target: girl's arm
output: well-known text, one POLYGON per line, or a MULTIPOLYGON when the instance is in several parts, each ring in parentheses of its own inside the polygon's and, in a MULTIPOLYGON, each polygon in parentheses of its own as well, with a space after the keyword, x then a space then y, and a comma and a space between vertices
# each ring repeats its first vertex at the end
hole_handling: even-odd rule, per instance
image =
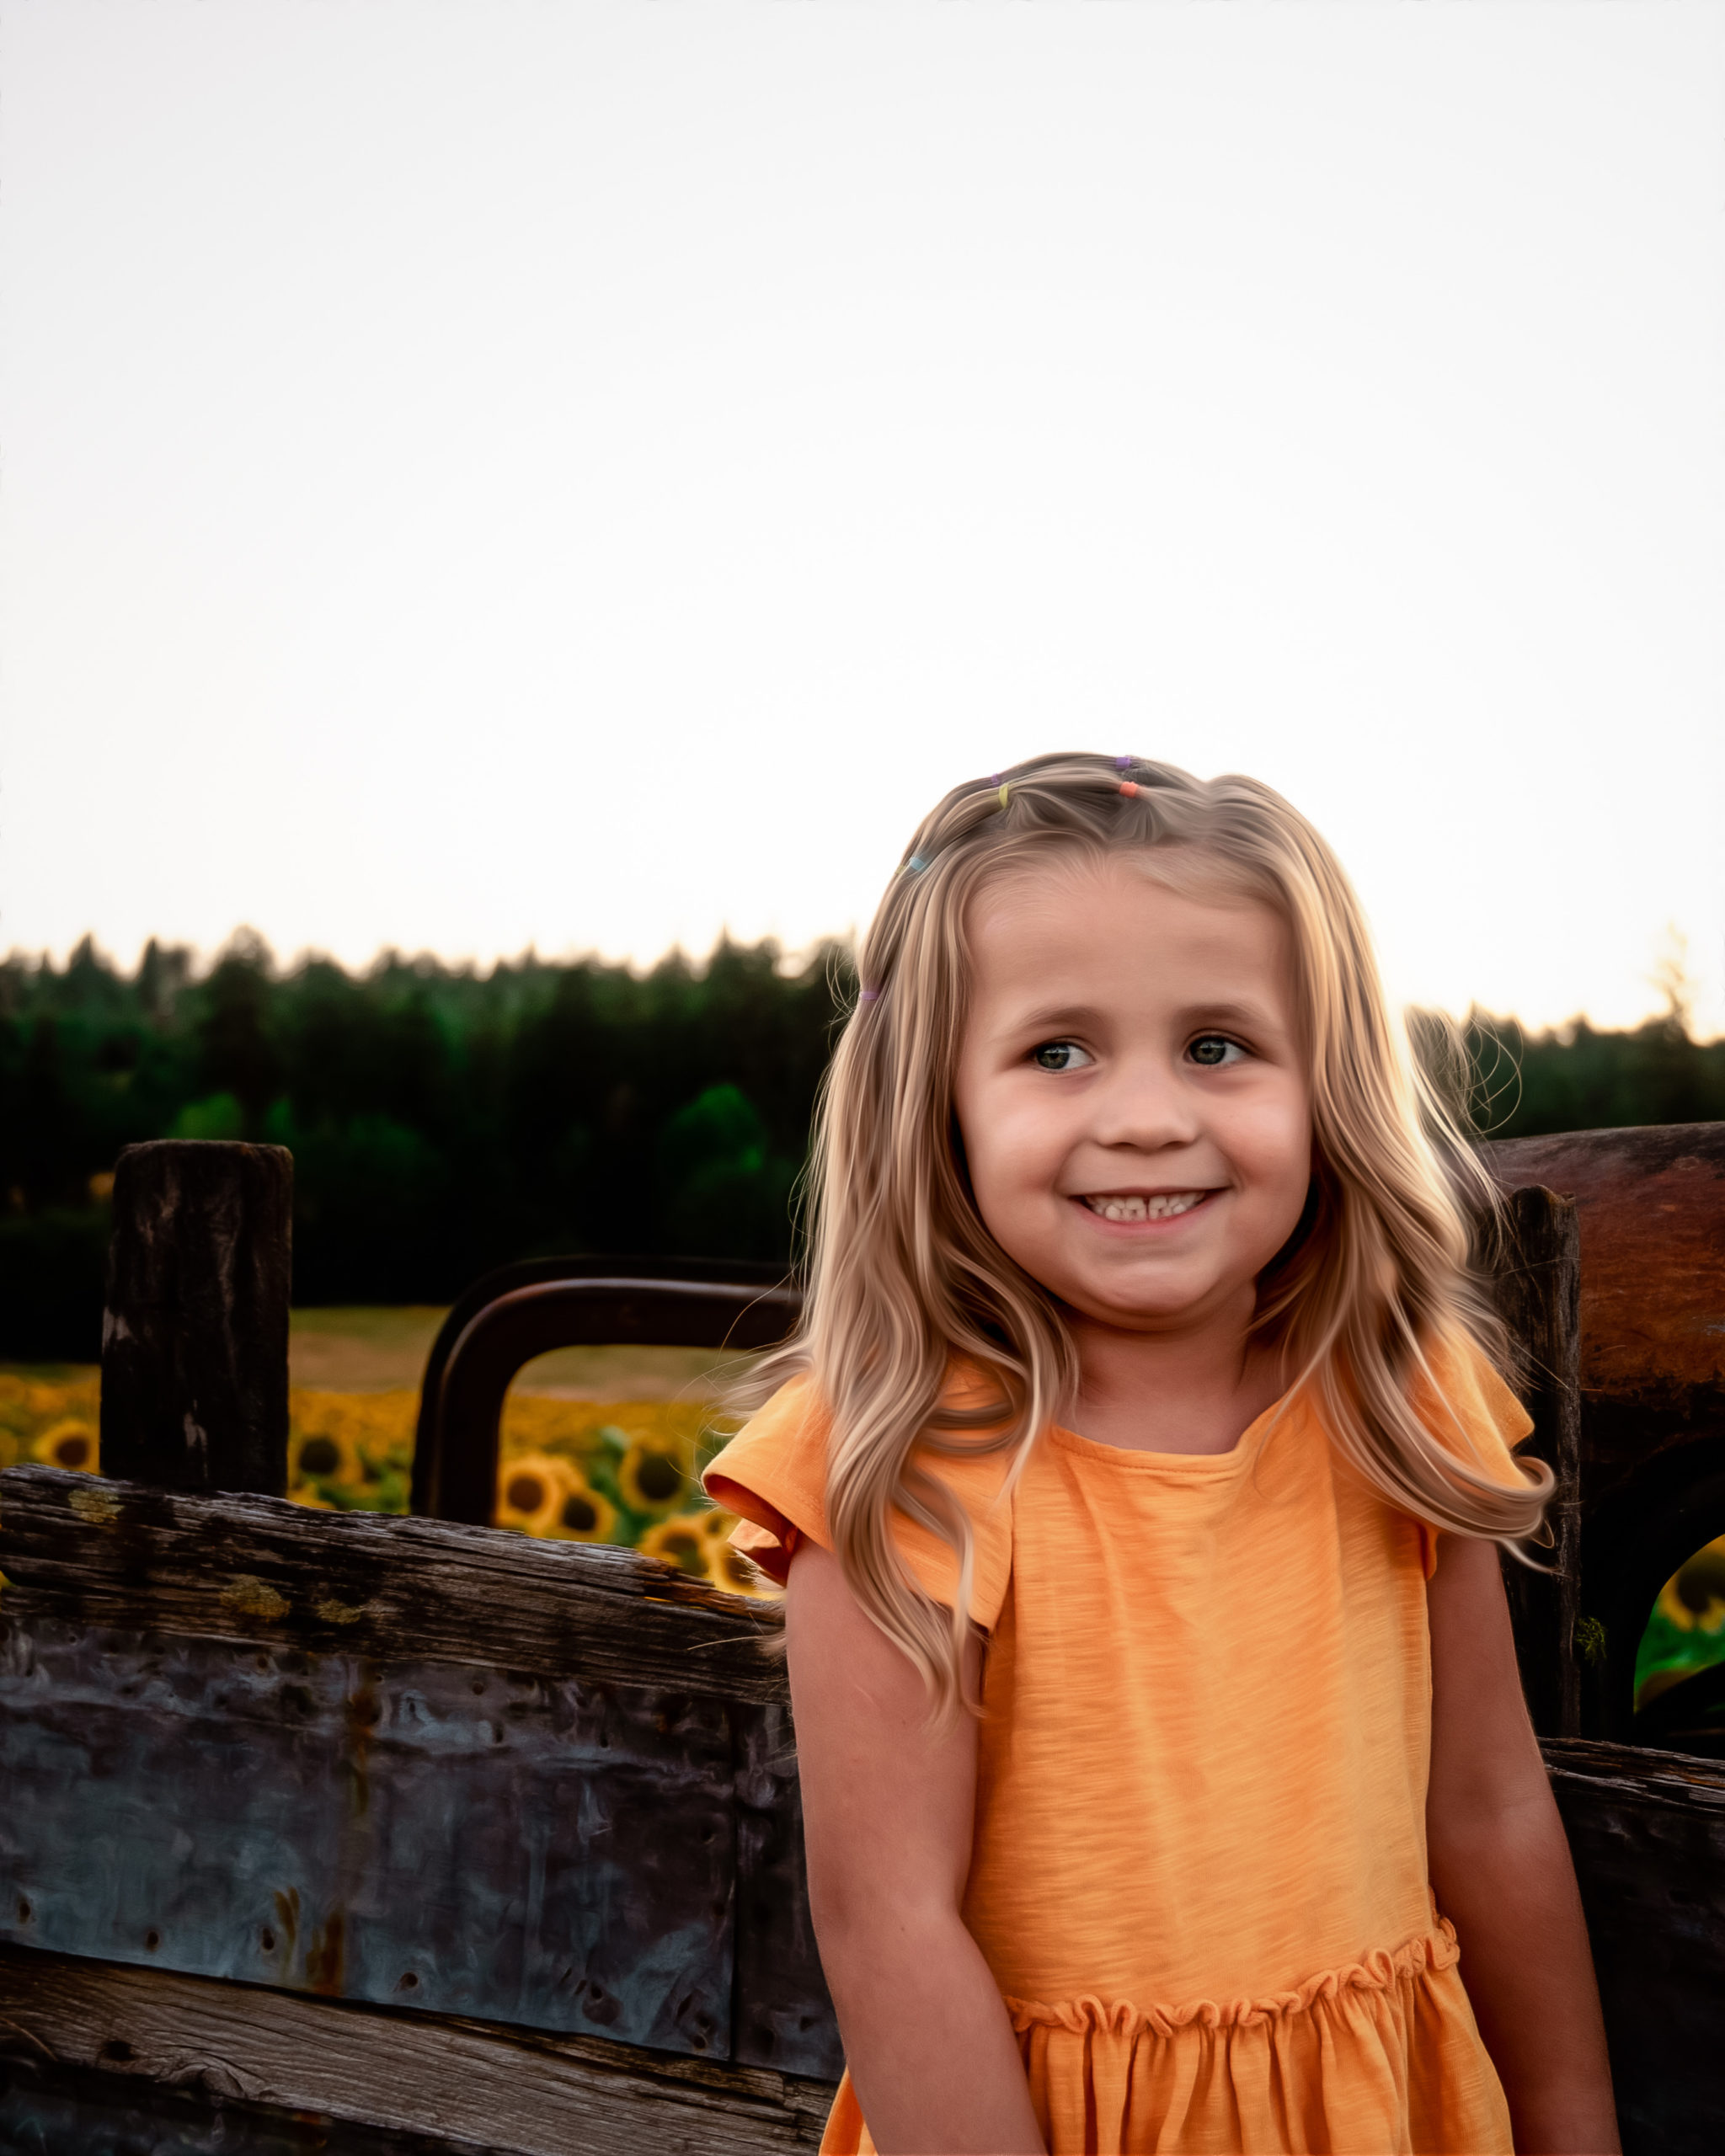
POLYGON ((1483 2037, 1508 2095, 1517 2151, 1524 2156, 1616 2156, 1620 2148, 1605 2036, 1587 1935, 1567 1845, 1524 1704, 1497 1548, 1492 1542, 1443 1534, 1429 1593, 1433 1676, 1432 1762, 1427 1815, 1431 1877, 1440 1908, 1455 1925, 1462 1946, 1461 1972, 1483 2037))
MULTIPOLYGON (((1044 2150, 1010 2019, 987 1965, 959 1913, 970 1860, 975 1780, 975 1721, 966 1714, 943 1739, 930 1739, 927 1697, 916 1668, 858 1608, 835 1556, 804 1540, 788 1571, 787 1625, 812 1913, 857 2100, 881 2156, 933 2151, 1012 2156, 1044 2150)), ((971 1682, 980 1657, 973 1642, 971 1682)))

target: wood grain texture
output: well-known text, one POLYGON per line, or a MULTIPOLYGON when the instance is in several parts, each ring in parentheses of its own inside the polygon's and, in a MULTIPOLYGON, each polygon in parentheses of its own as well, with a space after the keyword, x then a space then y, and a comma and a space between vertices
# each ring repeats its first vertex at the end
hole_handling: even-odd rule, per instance
POLYGON ((101 1438, 104 1462, 111 1474, 185 1491, 238 1490, 279 1495, 286 1492, 292 1159, 283 1147, 164 1139, 124 1148, 115 1166, 102 1349, 101 1438))
POLYGON ((1715 2156, 1725 2111, 1725 2048, 1719 2041, 1722 2007, 1725 2007, 1725 1768, 1720 1763, 1614 1744, 1557 1740, 1541 1748, 1576 1864, 1605 2009, 1626 2156, 1715 2156))
POLYGON ((1485 1145, 1481 1154, 1506 1189, 1539 1183, 1577 1201, 1583 1257, 1579 1310, 1584 1443, 1596 1492, 1602 1496, 1616 1474, 1645 1460, 1651 1451, 1725 1423, 1725 1123, 1565 1134, 1485 1145))
MULTIPOLYGON (((758 2156, 816 2148, 833 2091, 830 2082, 676 2058, 593 2038, 542 2036, 463 2018, 419 2019, 245 1986, 0 1949, 0 2055, 24 2059, 32 2068, 101 2075, 115 2087, 187 2091, 209 2107, 231 2101, 328 2122, 528 2156, 758 2156)), ((349 2146, 338 2129, 321 2144, 335 2150, 349 2146)))
POLYGON ((1519 1390, 1535 1427, 1521 1450, 1550 1465, 1557 1480, 1546 1518, 1552 1537, 1549 1549, 1531 1552, 1539 1571, 1506 1555, 1502 1564, 1523 1685, 1534 1727, 1541 1736, 1573 1737, 1581 1733, 1582 1674, 1575 1641, 1580 1608, 1581 1536, 1579 1433, 1579 1239, 1575 1202, 1533 1186, 1514 1192, 1507 1202, 1493 1282, 1495 1299, 1519 1353, 1519 1390))
POLYGON ((422 1519, 323 1513, 264 1497, 183 1495, 35 1466, 0 1474, 0 1561, 9 1614, 114 1628, 370 1657, 473 1664, 779 1705, 788 1704, 785 1667, 761 1649, 783 1621, 776 1604, 726 1594, 630 1550, 536 1540, 501 1530, 422 1519))
POLYGON ((809 1899, 794 1736, 788 1708, 766 1706, 735 1717, 736 1856, 735 1970, 731 2058, 836 2077, 843 2065, 836 2018, 821 1969, 809 1899))
POLYGON ((7 2058, 3 2031, 0 2031, 0 2151, 6 2156, 489 2156, 478 2144, 450 2137, 370 2127, 305 2110, 290 2111, 232 2098, 208 2099, 195 2092, 109 2071, 47 2064, 39 2059, 7 2058))
POLYGON ((730 1710, 718 1700, 441 1665, 254 1652, 221 1642, 142 1639, 43 1622, 0 1640, 0 1748, 8 1811, 0 1860, 0 1940, 67 1953, 279 1985, 318 1994, 593 2034, 692 2055, 729 2056, 733 2007, 735 1833, 730 1710))

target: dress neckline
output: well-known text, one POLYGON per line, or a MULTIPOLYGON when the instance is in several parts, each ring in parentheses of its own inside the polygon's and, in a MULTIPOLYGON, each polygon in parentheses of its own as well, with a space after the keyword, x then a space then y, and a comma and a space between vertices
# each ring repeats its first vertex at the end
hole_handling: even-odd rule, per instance
POLYGON ((1123 1466, 1132 1471, 1151 1471, 1168 1476, 1220 1476, 1239 1471, 1256 1454, 1276 1423, 1289 1418, 1295 1411, 1294 1388, 1290 1388, 1247 1425, 1229 1449, 1215 1454, 1192 1454, 1160 1451, 1113 1445, 1086 1437, 1060 1424, 1049 1424, 1046 1435, 1061 1449, 1110 1465, 1123 1466))

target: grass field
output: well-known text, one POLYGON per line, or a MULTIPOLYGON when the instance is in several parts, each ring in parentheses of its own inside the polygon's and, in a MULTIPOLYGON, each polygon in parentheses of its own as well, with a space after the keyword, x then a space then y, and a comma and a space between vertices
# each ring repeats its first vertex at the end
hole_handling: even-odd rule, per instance
MULTIPOLYGON (((356 1394, 419 1387, 434 1339, 446 1312, 439 1307, 296 1310, 291 1317, 290 1382, 297 1387, 356 1394)), ((566 1348, 536 1359, 521 1371, 513 1389, 517 1394, 572 1400, 670 1400, 712 1396, 727 1376, 746 1370, 753 1358, 718 1355, 702 1348, 603 1347, 566 1348)))

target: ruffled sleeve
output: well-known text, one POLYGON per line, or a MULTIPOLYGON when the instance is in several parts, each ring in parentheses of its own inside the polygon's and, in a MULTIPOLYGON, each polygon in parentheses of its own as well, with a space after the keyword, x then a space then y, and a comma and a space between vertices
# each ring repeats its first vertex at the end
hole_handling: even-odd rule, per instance
MULTIPOLYGON (((798 1377, 782 1387, 712 1460, 702 1480, 713 1502, 740 1516, 729 1540, 781 1586, 798 1541, 804 1536, 830 1550, 832 1546, 825 1499, 830 1417, 808 1377, 798 1377)), ((1012 1500, 1002 1490, 1012 1455, 1008 1451, 951 1455, 917 1444, 912 1461, 947 1486, 970 1519, 975 1561, 969 1614, 985 1630, 993 1628, 1004 1602, 1012 1572, 1012 1500)), ((955 1607, 960 1571, 956 1553, 937 1534, 895 1509, 890 1521, 896 1546, 913 1576, 933 1600, 955 1607)))
MULTIPOLYGON (((1413 1402, 1429 1431, 1446 1450, 1472 1470, 1509 1488, 1524 1487, 1530 1478, 1514 1453, 1535 1427, 1525 1407, 1477 1347, 1469 1341, 1439 1342, 1429 1353, 1430 1380, 1422 1377, 1414 1386, 1413 1402)), ((1434 1571, 1439 1529, 1420 1520, 1422 1558, 1428 1579, 1434 1571)))

